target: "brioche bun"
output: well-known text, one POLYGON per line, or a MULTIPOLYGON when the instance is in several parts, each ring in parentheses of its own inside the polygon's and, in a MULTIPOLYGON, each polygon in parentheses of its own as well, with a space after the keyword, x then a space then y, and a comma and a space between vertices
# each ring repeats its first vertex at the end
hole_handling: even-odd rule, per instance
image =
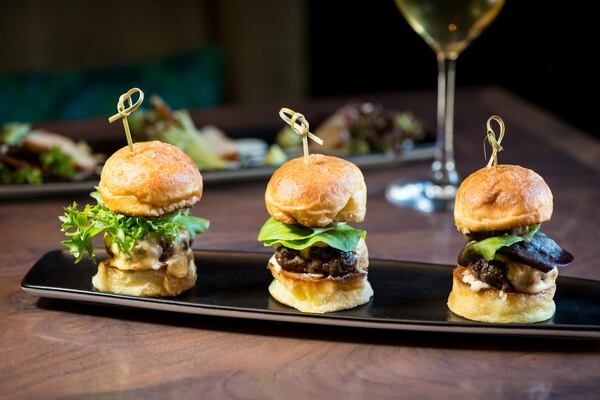
POLYGON ((548 186, 542 177, 532 170, 515 165, 499 165, 497 166, 485 167, 468 176, 461 184, 456 195, 454 213, 454 218, 457 229, 463 233, 505 230, 537 224, 547 221, 551 218, 553 207, 553 196, 548 186))
POLYGON ((473 291, 468 283, 463 282, 462 278, 465 268, 460 266, 453 270, 453 287, 448 299, 447 305, 453 313, 470 320, 492 323, 530 323, 548 320, 554 315, 555 305, 553 298, 556 289, 556 285, 536 294, 516 292, 501 292, 496 289, 482 289, 478 291, 473 291))
POLYGON ((126 146, 114 153, 106 162, 102 170, 99 188, 99 192, 103 202, 112 212, 136 216, 154 217, 169 213, 181 208, 191 207, 201 199, 203 187, 203 182, 199 171, 195 164, 183 151, 172 145, 157 141, 133 143, 133 152, 126 146))
POLYGON ((302 312, 313 313, 320 313, 333 312, 352 308, 367 303, 373 295, 373 290, 367 279, 368 259, 368 250, 363 240, 357 247, 357 268, 362 271, 340 277, 322 277, 315 274, 299 273, 287 271, 281 268, 274 255, 270 260, 268 266, 274 278, 269 288, 270 294, 279 302, 295 308, 302 312))
POLYGON ((150 269, 144 270, 123 270, 110 266, 108 262, 104 261, 100 262, 98 266, 98 273, 92 278, 92 283, 95 288, 100 291, 133 296, 158 297, 175 296, 195 286, 197 276, 195 263, 193 257, 189 259, 187 276, 181 277, 176 277, 167 273, 167 269, 163 267, 157 270, 150 269))
MULTIPOLYGON (((296 292, 291 290, 286 284, 275 278, 269 286, 269 292, 274 299, 281 303, 289 306, 306 313, 326 313, 339 311, 354 308, 369 302, 373 294, 373 290, 365 275, 361 278, 360 285, 351 290, 341 290, 338 288, 334 289, 332 293, 325 293, 321 295, 327 297, 327 301, 319 302, 314 300, 322 294, 310 292, 312 297, 304 297, 296 292)), ((307 292, 304 288, 301 293, 307 292)))
POLYGON ((366 200, 367 190, 363 175, 358 167, 350 162, 339 158, 317 154, 311 154, 307 164, 302 157, 288 161, 275 171, 268 184, 265 194, 265 201, 267 210, 274 219, 281 222, 291 224, 299 224, 309 227, 324 227, 335 221, 342 222, 359 222, 364 220, 366 209, 366 200))

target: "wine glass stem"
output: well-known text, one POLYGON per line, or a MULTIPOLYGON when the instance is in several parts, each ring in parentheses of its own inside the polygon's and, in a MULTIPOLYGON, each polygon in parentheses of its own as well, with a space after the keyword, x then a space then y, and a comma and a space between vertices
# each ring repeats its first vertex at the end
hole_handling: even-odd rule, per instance
POLYGON ((456 60, 448 58, 442 55, 438 55, 438 91, 437 114, 437 134, 435 160, 432 166, 434 184, 443 185, 456 185, 458 182, 458 176, 455 167, 453 144, 454 101, 455 81, 455 64, 456 60))

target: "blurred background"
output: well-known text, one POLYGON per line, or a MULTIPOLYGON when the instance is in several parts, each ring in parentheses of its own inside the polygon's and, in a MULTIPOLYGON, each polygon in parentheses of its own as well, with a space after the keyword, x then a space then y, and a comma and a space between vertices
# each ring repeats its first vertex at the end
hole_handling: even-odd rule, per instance
MULTIPOLYGON (((150 93, 159 93, 173 107, 202 108, 228 104, 267 104, 293 99, 435 88, 437 71, 433 52, 409 26, 392 0, 365 1, 351 0, 222 0, 118 1, 86 2, 71 0, 22 0, 0 3, 0 122, 74 119, 108 114, 115 106, 115 99, 134 84, 150 93)), ((458 59, 457 86, 499 85, 556 114, 570 123, 594 135, 599 135, 592 119, 596 101, 593 97, 593 48, 584 49, 585 42, 592 42, 592 12, 585 12, 584 1, 508 1, 496 21, 458 59)))

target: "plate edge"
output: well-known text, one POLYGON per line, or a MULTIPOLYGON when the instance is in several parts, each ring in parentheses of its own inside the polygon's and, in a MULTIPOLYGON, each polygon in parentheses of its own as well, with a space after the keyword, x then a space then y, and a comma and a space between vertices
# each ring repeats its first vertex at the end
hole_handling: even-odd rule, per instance
POLYGON ((333 319, 307 315, 296 316, 288 314, 220 309, 214 309, 207 307, 194 307, 182 305, 175 305, 156 302, 125 298, 96 296, 63 291, 39 289, 25 285, 21 285, 22 290, 30 294, 41 297, 124 306, 129 308, 148 309, 163 311, 231 318, 313 324, 331 326, 343 326, 359 328, 418 332, 483 334, 518 336, 580 339, 595 340, 600 339, 600 331, 548 329, 531 329, 514 326, 504 328, 500 327, 479 327, 418 324, 394 323, 389 323, 378 321, 364 321, 348 319, 333 319))

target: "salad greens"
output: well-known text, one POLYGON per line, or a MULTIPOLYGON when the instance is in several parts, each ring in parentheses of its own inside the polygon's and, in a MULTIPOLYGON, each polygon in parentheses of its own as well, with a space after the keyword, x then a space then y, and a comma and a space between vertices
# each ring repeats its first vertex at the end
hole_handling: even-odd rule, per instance
POLYGON ((212 150, 210 146, 195 126, 189 114, 185 109, 172 112, 177 122, 168 125, 164 130, 159 133, 157 139, 175 145, 188 154, 197 166, 201 169, 222 169, 226 167, 226 163, 216 154, 212 150))
POLYGON ((211 169, 223 169, 227 167, 227 163, 216 154, 201 132, 196 127, 188 111, 183 110, 172 111, 159 96, 152 96, 150 100, 151 108, 147 110, 141 110, 133 114, 129 118, 130 125, 133 130, 139 132, 144 132, 144 139, 157 140, 171 144, 181 149, 193 160, 200 170, 211 169))
POLYGON ((323 243, 329 246, 345 252, 354 250, 357 246, 360 239, 366 237, 366 231, 354 228, 343 223, 335 223, 323 228, 310 228, 295 224, 286 224, 269 218, 260 230, 257 240, 263 242, 265 246, 283 246, 297 250, 301 250, 312 246, 318 243, 323 243))
POLYGON ((65 176, 70 178, 75 175, 75 170, 73 167, 73 158, 69 155, 62 152, 58 146, 54 146, 48 150, 40 153, 39 158, 43 170, 49 171, 54 174, 65 176))
POLYGON ((13 169, 9 168, 1 163, 0 166, 0 184, 19 184, 23 183, 36 184, 40 184, 43 182, 41 170, 37 168, 29 166, 13 169))
POLYGON ((0 183, 7 184, 19 184, 23 183, 36 184, 42 184, 45 176, 58 176, 71 178, 77 173, 73 166, 73 158, 69 155, 62 152, 56 145, 48 150, 42 152, 38 154, 39 165, 30 164, 26 164, 22 166, 16 167, 0 163, 0 183))
POLYGON ((4 124, 0 133, 0 144, 5 144, 11 146, 15 146, 20 145, 27 136, 31 131, 30 125, 26 123, 12 122, 4 124))
POLYGON ((138 216, 129 216, 112 212, 103 204, 97 192, 90 195, 98 201, 96 205, 86 205, 84 209, 79 211, 75 202, 70 206, 64 208, 65 214, 59 218, 62 223, 61 229, 69 239, 60 242, 68 248, 70 253, 76 257, 76 262, 80 262, 86 251, 90 260, 96 263, 92 239, 99 233, 104 231, 118 247, 120 251, 130 257, 135 241, 141 239, 150 234, 165 238, 170 241, 174 241, 181 229, 185 229, 191 237, 208 229, 210 221, 190 215, 189 209, 181 209, 175 212, 158 217, 149 218, 138 216))
POLYGON ((23 159, 19 149, 23 144, 24 140, 33 132, 30 125, 26 123, 12 122, 3 125, 0 131, 0 145, 5 145, 0 150, 0 183, 5 184, 19 184, 23 183, 36 184, 41 184, 46 176, 57 176, 71 178, 75 175, 74 161, 72 157, 64 152, 57 146, 52 146, 50 149, 35 153, 34 155, 23 159), (9 162, 8 159, 15 159, 19 162, 14 161, 9 162), (3 155, 8 157, 3 160, 3 155))
POLYGON ((270 146, 264 159, 264 164, 271 166, 279 166, 287 161, 287 155, 278 144, 274 144, 270 146))

